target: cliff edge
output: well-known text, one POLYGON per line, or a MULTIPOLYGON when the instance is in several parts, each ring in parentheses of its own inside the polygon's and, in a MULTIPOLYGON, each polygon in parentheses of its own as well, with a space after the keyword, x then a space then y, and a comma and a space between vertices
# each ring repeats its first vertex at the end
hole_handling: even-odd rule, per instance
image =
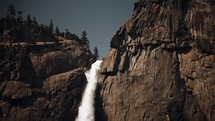
POLYGON ((14 18, 1 18, 0 23, 0 97, 0 120, 7 121, 68 121, 75 120, 83 93, 87 82, 84 72, 88 69, 95 60, 95 58, 90 51, 90 49, 84 45, 83 41, 77 36, 68 32, 60 33, 55 33, 49 29, 46 25, 39 24, 14 18))
POLYGON ((141 0, 135 3, 133 13, 130 19, 116 32, 111 41, 111 47, 102 64, 102 71, 99 80, 97 99, 96 120, 125 121, 215 121, 215 79, 215 42, 214 37, 215 25, 214 21, 215 17, 215 2, 210 0, 141 0))

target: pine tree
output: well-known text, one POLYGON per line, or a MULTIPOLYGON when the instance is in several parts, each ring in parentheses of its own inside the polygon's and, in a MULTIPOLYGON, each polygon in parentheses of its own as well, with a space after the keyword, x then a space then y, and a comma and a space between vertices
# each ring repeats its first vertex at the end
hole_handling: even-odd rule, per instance
POLYGON ((50 31, 53 32, 54 30, 53 20, 51 19, 49 26, 50 31))
POLYGON ((32 23, 32 20, 30 15, 27 16, 27 21, 29 24, 32 23))
POLYGON ((17 19, 20 20, 22 20, 22 15, 21 17, 22 11, 18 11, 17 13, 18 15, 17 19))
POLYGON ((58 26, 56 26, 55 33, 57 36, 60 35, 60 30, 59 32, 58 26))
POLYGON ((93 54, 96 58, 97 60, 99 57, 99 55, 97 47, 95 47, 94 50, 94 54, 93 54))
POLYGON ((32 22, 36 24, 37 24, 37 21, 35 16, 34 15, 33 20, 32 22))
POLYGON ((8 11, 11 18, 15 18, 16 14, 16 12, 15 8, 13 4, 12 4, 10 5, 9 6, 8 11))
POLYGON ((81 39, 86 46, 87 47, 89 48, 90 47, 89 44, 90 44, 88 38, 87 39, 87 34, 85 30, 82 32, 81 39))

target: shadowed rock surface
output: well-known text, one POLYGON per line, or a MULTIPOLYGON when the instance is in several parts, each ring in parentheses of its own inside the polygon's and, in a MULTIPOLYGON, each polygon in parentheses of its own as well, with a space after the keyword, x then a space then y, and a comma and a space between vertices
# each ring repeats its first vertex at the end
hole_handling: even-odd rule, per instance
POLYGON ((27 23, 24 21, 18 21, 14 18, 10 19, 6 19, 2 18, 0 21, 0 28, 1 32, 0 35, 1 39, 0 44, 0 120, 3 121, 70 121, 75 120, 78 112, 78 108, 80 104, 81 98, 87 82, 84 73, 91 65, 95 61, 93 56, 90 51, 75 34, 65 33, 60 33, 59 36, 49 30, 47 26, 33 23, 27 23))
POLYGON ((96 114, 96 120, 101 121, 109 120, 110 121, 215 121, 215 42, 214 38, 215 24, 215 5, 213 0, 141 0, 135 4, 133 13, 130 19, 116 32, 111 41, 111 46, 110 50, 104 59, 102 64, 102 68, 97 91, 96 114))

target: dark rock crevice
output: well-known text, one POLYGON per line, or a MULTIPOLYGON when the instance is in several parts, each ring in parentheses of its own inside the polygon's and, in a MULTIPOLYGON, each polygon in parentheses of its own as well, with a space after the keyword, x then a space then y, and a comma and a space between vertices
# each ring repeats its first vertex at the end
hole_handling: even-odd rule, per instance
POLYGON ((98 84, 96 90, 96 95, 94 100, 95 100, 94 106, 95 108, 95 121, 108 121, 107 116, 103 108, 103 100, 101 96, 100 98, 101 94, 100 96, 101 90, 101 86, 102 85, 98 84))

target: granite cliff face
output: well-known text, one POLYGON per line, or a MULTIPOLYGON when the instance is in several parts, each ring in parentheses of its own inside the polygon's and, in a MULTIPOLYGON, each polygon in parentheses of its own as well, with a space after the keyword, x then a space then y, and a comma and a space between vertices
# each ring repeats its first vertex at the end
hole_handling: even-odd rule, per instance
POLYGON ((212 0, 141 0, 135 4, 133 13, 130 19, 116 32, 111 41, 111 47, 102 64, 102 68, 97 91, 96 104, 96 120, 123 121, 215 121, 215 42, 214 38, 215 24, 215 2, 212 0))
POLYGON ((75 120, 78 112, 78 107, 80 103, 83 91, 85 88, 87 82, 84 73, 91 65, 95 61, 93 56, 90 51, 77 36, 68 32, 57 35, 49 30, 47 26, 33 23, 27 23, 24 21, 19 22, 14 19, 5 20, 1 19, 1 27, 0 55, 0 120, 7 121, 68 121, 75 120), (10 25, 14 23, 14 27, 10 25))

